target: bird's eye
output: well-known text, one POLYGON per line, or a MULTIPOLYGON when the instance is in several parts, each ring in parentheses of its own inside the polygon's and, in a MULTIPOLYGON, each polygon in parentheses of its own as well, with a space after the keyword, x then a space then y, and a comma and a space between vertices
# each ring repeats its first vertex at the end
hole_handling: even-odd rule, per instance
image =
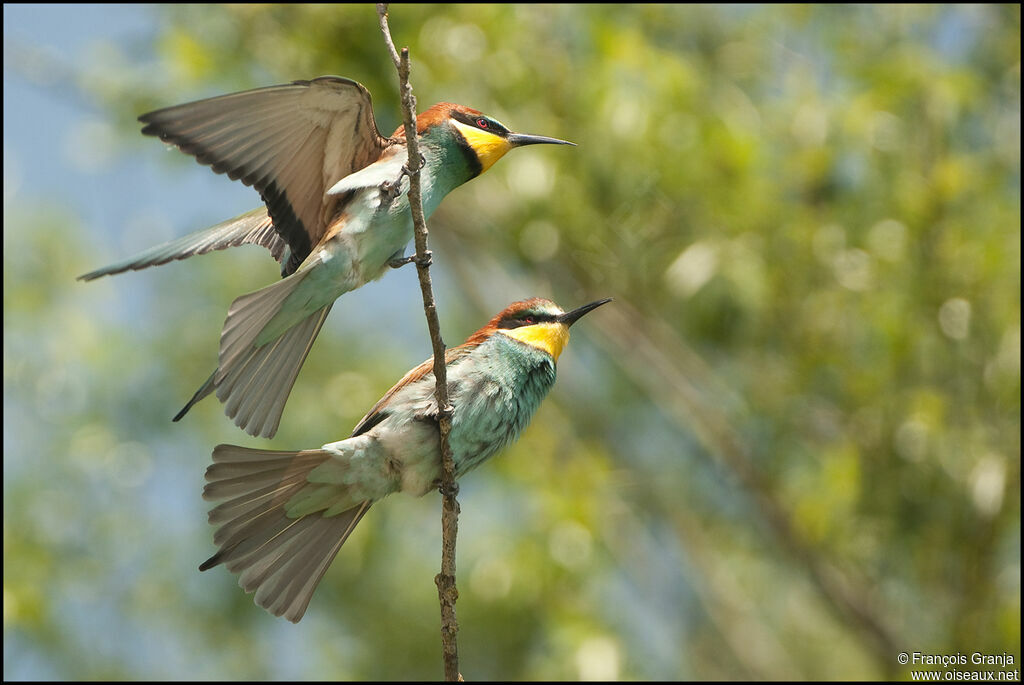
POLYGON ((481 117, 476 120, 476 123, 479 128, 484 129, 489 128, 489 123, 486 119, 481 117))
POLYGON ((523 318, 523 322, 527 324, 532 324, 535 322, 535 318, 532 316, 527 316, 523 318))

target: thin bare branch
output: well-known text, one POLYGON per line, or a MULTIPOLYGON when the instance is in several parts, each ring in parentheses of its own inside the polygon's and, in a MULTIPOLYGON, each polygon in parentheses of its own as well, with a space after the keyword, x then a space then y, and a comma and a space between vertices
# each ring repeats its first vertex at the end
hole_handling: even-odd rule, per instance
POLYGON ((455 554, 459 508, 456 496, 458 490, 454 474, 454 464, 449 441, 453 408, 449 402, 445 360, 445 344, 441 336, 429 271, 431 256, 428 246, 428 232, 422 207, 420 177, 423 159, 419 153, 416 132, 416 102, 409 80, 410 65, 408 48, 403 48, 400 55, 396 49, 388 25, 388 3, 377 3, 377 9, 381 32, 398 73, 405 134, 408 147, 408 161, 404 169, 410 180, 408 197, 413 219, 417 269, 425 313, 433 349, 434 369, 442 462, 442 480, 440 489, 443 497, 442 516, 442 549, 441 572, 434 578, 438 588, 441 613, 441 632, 445 678, 449 681, 462 681, 458 666, 457 633, 458 629, 455 608, 457 598, 455 554))

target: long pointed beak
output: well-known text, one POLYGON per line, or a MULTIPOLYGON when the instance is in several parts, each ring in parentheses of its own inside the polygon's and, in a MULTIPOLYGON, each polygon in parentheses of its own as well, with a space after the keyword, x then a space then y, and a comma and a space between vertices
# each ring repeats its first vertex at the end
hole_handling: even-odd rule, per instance
POLYGON ((571 311, 563 314, 558 317, 558 321, 570 326, 581 317, 589 312, 606 303, 612 301, 612 298, 606 298, 582 306, 571 311))
POLYGON ((577 144, 570 142, 550 137, 515 133, 509 133, 506 139, 511 146, 516 147, 537 144, 549 144, 570 145, 574 146, 577 144))

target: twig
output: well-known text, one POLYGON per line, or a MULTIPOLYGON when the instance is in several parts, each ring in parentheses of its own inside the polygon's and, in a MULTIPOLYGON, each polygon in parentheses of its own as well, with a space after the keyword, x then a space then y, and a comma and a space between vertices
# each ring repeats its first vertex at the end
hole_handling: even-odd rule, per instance
POLYGON ((438 588, 441 614, 441 631, 445 677, 447 681, 462 681, 458 666, 457 633, 458 629, 455 608, 457 598, 455 553, 459 507, 456 497, 458 489, 455 480, 453 459, 449 442, 453 409, 449 401, 446 375, 445 348, 440 329, 429 272, 431 254, 428 248, 428 232, 422 208, 420 181, 420 171, 423 160, 419 153, 416 132, 416 101, 409 83, 409 48, 403 48, 400 55, 396 50, 389 29, 387 15, 388 3, 377 3, 377 9, 381 31, 398 73, 406 141, 408 145, 408 161, 404 169, 410 180, 408 196, 414 227, 417 271, 422 294, 424 309, 433 348, 433 370, 435 375, 442 468, 441 492, 443 497, 442 518, 442 549, 441 572, 434 578, 438 588))

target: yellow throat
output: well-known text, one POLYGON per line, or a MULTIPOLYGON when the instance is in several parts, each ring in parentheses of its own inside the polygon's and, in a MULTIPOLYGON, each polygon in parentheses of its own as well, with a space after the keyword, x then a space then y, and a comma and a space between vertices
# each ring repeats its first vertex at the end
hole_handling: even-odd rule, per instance
POLYGON ((569 339, 569 327, 562 323, 552 322, 546 322, 509 329, 499 329, 498 332, 527 344, 538 349, 544 350, 557 360, 569 339))
POLYGON ((482 166, 482 172, 486 171, 497 161, 509 151, 512 147, 506 139, 498 135, 453 120, 451 123, 461 132, 466 141, 476 154, 482 166))

